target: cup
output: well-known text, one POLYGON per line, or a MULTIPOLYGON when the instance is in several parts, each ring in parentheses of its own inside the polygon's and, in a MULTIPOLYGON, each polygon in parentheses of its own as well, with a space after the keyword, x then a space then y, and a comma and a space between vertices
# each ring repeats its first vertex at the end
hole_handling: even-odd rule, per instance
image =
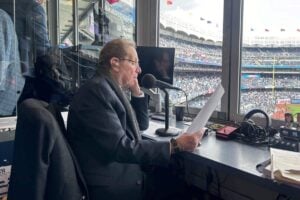
POLYGON ((175 105, 175 111, 176 121, 183 121, 185 106, 183 105, 175 105))

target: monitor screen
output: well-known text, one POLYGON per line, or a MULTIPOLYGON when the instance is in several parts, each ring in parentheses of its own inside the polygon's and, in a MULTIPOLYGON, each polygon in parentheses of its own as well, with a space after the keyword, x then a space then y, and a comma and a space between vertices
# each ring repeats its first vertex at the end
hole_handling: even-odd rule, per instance
POLYGON ((138 46, 137 51, 142 71, 141 75, 139 77, 139 81, 142 81, 141 80, 144 75, 149 73, 155 76, 158 80, 173 84, 174 61, 175 53, 175 48, 171 48, 153 47, 138 46))

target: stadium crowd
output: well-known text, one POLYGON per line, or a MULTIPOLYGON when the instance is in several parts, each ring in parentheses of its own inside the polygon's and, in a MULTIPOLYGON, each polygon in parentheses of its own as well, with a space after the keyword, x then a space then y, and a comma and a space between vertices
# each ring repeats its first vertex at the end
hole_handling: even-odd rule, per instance
POLYGON ((241 96, 240 100, 241 104, 240 107, 241 113, 246 113, 253 109, 261 109, 263 110, 270 115, 274 114, 276 102, 277 103, 279 99, 295 99, 299 98, 299 96, 300 92, 290 91, 276 91, 256 90, 252 90, 248 91, 241 92, 241 96))
MULTIPOLYGON (((221 66, 222 62, 222 46, 216 45, 211 45, 193 42, 164 35, 160 34, 160 47, 172 47, 176 48, 176 58, 180 59, 184 59, 192 63, 199 63, 221 66)), ((262 67, 275 65, 278 66, 286 66, 284 65, 293 66, 300 66, 300 48, 294 47, 275 48, 257 47, 244 47, 242 50, 242 66, 257 66, 261 65, 262 67)))
POLYGON ((296 88, 300 88, 300 80, 298 75, 291 75, 287 76, 281 75, 276 75, 273 79, 272 74, 268 75, 263 75, 256 77, 252 77, 250 76, 249 78, 245 77, 242 76, 241 83, 241 89, 256 89, 267 88, 265 89, 272 88, 280 89, 289 88, 287 89, 296 88))
MULTIPOLYGON (((261 76, 253 78, 242 78, 241 83, 241 95, 240 100, 241 104, 240 109, 241 113, 246 113, 254 108, 258 108, 263 110, 270 114, 274 112, 276 102, 281 99, 297 99, 300 95, 300 80, 297 75, 283 76, 284 75, 278 76, 273 80, 272 76, 261 76), (274 83, 274 89, 272 88, 274 83)), ((188 72, 182 72, 178 73, 174 72, 174 85, 184 90, 188 95, 189 106, 194 107, 202 107, 205 103, 210 95, 214 92, 214 90, 221 81, 221 74, 219 73, 199 72, 199 74, 188 72)), ((185 97, 183 93, 176 91, 171 91, 170 94, 171 103, 176 104, 185 102, 185 97)))
MULTIPOLYGON (((181 88, 184 91, 188 94, 188 100, 191 100, 199 96, 204 96, 213 93, 213 92, 216 87, 221 81, 221 77, 217 75, 213 74, 204 73, 199 74, 199 76, 195 76, 195 74, 187 73, 181 73, 179 74, 175 73, 174 76, 174 86, 181 88)), ((170 98, 173 103, 180 103, 185 101, 185 97, 183 93, 175 91, 171 91, 170 94, 170 98)))

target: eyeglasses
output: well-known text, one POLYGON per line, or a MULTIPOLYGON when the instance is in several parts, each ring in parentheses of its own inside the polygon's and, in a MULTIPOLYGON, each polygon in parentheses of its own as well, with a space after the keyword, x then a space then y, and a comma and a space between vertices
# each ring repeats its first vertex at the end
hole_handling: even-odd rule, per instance
POLYGON ((130 59, 122 58, 118 58, 121 60, 125 60, 131 63, 132 65, 139 66, 139 62, 137 61, 135 61, 130 59))

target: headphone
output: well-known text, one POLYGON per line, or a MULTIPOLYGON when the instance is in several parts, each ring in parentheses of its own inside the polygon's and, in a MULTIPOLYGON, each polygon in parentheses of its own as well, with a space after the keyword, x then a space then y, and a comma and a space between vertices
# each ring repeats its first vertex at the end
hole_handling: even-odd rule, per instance
POLYGON ((266 143, 269 135, 270 125, 271 127, 271 121, 268 115, 263 111, 259 109, 256 109, 252 110, 246 114, 242 123, 241 122, 240 131, 240 135, 244 141, 251 143, 257 144, 266 143), (265 120, 266 122, 264 127, 263 127, 256 125, 254 121, 250 119, 253 115, 258 114, 258 113, 262 114, 265 118, 265 120))

